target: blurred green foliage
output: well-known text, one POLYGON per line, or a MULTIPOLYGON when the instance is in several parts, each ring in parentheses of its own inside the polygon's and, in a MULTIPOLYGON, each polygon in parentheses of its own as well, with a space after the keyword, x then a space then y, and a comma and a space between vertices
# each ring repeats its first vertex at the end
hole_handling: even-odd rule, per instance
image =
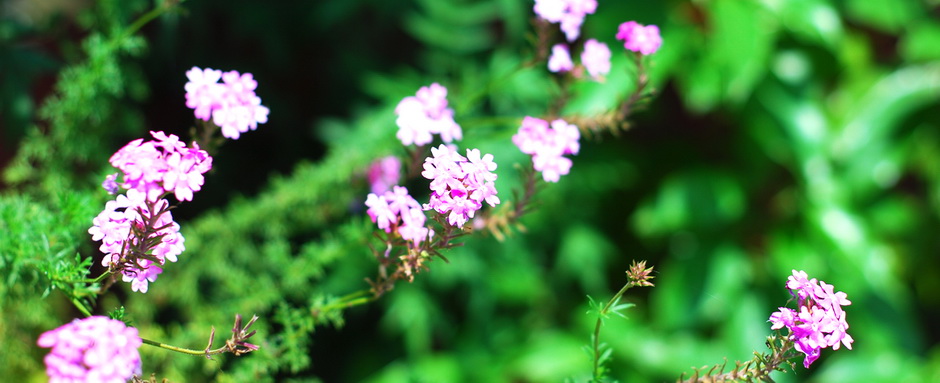
MULTIPOLYGON (((651 80, 657 94, 622 133, 585 138, 570 174, 537 194, 535 209, 505 241, 477 232, 415 279, 368 305, 316 316, 310 311, 368 286, 363 280, 375 274, 373 226, 364 213, 364 167, 384 154, 407 155, 395 138, 394 105, 431 81, 445 84, 466 138, 459 145, 495 154, 500 197, 507 202, 522 182, 516 166, 529 160, 509 142, 523 115, 544 116, 562 89, 541 63, 526 67, 537 53, 529 0, 351 0, 316 2, 188 1, 130 36, 123 33, 135 18, 163 1, 96 1, 74 14, 57 16, 70 30, 18 17, 14 7, 4 8, 0 36, 3 138, 12 142, 0 198, 0 335, 6 339, 0 358, 0 375, 44 380, 37 335, 81 315, 69 302, 70 286, 56 281, 85 278, 84 267, 101 261, 86 231, 107 198, 99 186, 112 152, 151 129, 186 135, 193 116, 183 103, 184 72, 193 65, 254 73, 272 121, 221 148, 203 191, 175 211, 188 248, 143 295, 119 283, 97 299, 94 314, 119 310, 148 338, 188 348, 203 348, 210 328, 226 329, 236 313, 260 315, 254 340, 262 350, 239 358, 223 355, 210 360, 143 347, 144 373, 175 381, 532 381, 588 380, 592 361, 583 351, 595 324, 586 295, 603 302, 618 291, 631 260, 647 259, 656 269, 655 288, 630 291, 628 318, 607 320, 600 338, 611 347, 610 376, 623 382, 670 381, 695 367, 748 357, 764 347, 769 315, 788 298, 783 286, 792 269, 802 269, 846 292, 853 303, 847 310, 855 350, 827 351, 810 369, 775 375, 778 382, 916 382, 940 380, 940 336, 932 322, 940 315, 940 263, 935 255, 940 199, 940 89, 940 3, 914 0, 733 0, 630 2, 600 1, 597 14, 588 16, 582 34, 609 43, 614 53, 614 71, 604 83, 576 83, 562 115, 591 115, 612 107, 633 90, 635 73, 613 37, 619 23, 629 20, 661 26, 665 45, 650 59, 651 80), (41 90, 57 67, 53 90, 41 90)), ((419 197, 426 184, 414 179, 407 184, 419 197)))

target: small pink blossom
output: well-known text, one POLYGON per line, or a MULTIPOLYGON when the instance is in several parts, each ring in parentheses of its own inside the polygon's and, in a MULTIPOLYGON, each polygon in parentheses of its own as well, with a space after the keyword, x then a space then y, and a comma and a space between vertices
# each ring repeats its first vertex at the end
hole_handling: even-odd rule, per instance
POLYGON ((607 45, 594 39, 590 39, 585 42, 581 57, 581 61, 590 76, 595 79, 601 79, 610 72, 611 66, 611 52, 607 45))
POLYGON ((194 109, 194 117, 207 121, 211 118, 214 124, 220 127, 223 136, 232 139, 238 139, 241 133, 256 129, 258 123, 266 123, 268 119, 269 109, 261 104, 261 100, 256 94, 257 83, 250 73, 241 74, 236 71, 223 72, 209 68, 203 69, 194 67, 186 74, 189 81, 184 87, 186 91, 187 107, 194 109), (222 83, 217 82, 221 79, 222 83))
POLYGON ((151 135, 157 140, 145 142, 141 139, 134 140, 116 152, 110 159, 111 164, 123 172, 123 180, 119 185, 125 189, 138 191, 144 193, 149 201, 154 202, 161 198, 165 193, 173 193, 178 201, 191 201, 195 192, 200 190, 204 182, 204 174, 210 170, 212 165, 212 158, 195 143, 189 148, 175 135, 152 131, 151 135))
POLYGON ((409 195, 407 188, 400 186, 396 186, 380 195, 373 193, 369 194, 365 203, 368 208, 367 213, 379 228, 389 233, 397 233, 401 238, 411 242, 416 247, 433 235, 433 231, 425 227, 426 217, 421 206, 414 198, 409 195))
POLYGON ((45 332, 38 338, 37 344, 41 347, 52 349, 44 359, 49 382, 54 383, 76 382, 85 383, 123 383, 141 373, 141 360, 138 350, 142 343, 136 328, 126 326, 123 322, 101 316, 94 316, 82 319, 77 319, 56 329, 45 332))
POLYGON ((467 157, 463 157, 453 148, 443 145, 432 149, 432 156, 425 159, 423 177, 431 180, 431 194, 429 203, 424 205, 425 210, 434 210, 442 214, 448 214, 448 221, 452 226, 461 227, 470 219, 474 217, 476 211, 482 208, 483 201, 492 206, 500 203, 495 186, 496 174, 492 173, 497 167, 491 154, 482 155, 478 149, 467 149, 467 157))
POLYGON ((513 143, 524 153, 532 155, 533 165, 536 171, 541 172, 544 180, 548 182, 558 182, 561 176, 569 173, 572 163, 570 159, 562 156, 569 154, 577 154, 580 148, 579 143, 580 133, 577 127, 559 119, 555 120, 550 124, 544 120, 528 116, 525 117, 517 134, 513 136, 513 143))
POLYGON ((808 368, 821 354, 821 348, 831 347, 837 351, 842 344, 851 350, 854 340, 846 331, 849 326, 846 321, 844 311, 841 306, 850 305, 846 294, 842 292, 834 292, 832 285, 809 278, 804 271, 793 270, 792 274, 788 279, 786 286, 793 296, 797 298, 799 311, 784 307, 770 316, 771 328, 775 330, 785 328, 789 330, 788 339, 794 342, 794 348, 805 354, 804 367, 808 368))
POLYGON ((150 203, 141 191, 131 189, 125 194, 120 195, 114 200, 107 202, 105 208, 93 221, 93 225, 88 231, 94 241, 102 241, 99 250, 105 255, 101 262, 102 266, 121 271, 124 282, 131 282, 132 291, 148 292, 148 282, 154 282, 167 261, 176 262, 178 257, 185 249, 184 238, 179 231, 180 226, 176 223, 168 209, 169 203, 165 199, 150 203), (132 227, 144 228, 145 222, 152 219, 154 223, 153 228, 159 228, 146 239, 135 237, 132 227), (133 247, 145 252, 160 262, 138 257, 128 252, 133 247), (161 239, 146 249, 139 248, 157 237, 161 239))
POLYGON ((400 172, 401 162, 396 156, 387 156, 373 162, 369 167, 367 172, 367 176, 371 189, 372 193, 379 195, 391 189, 392 186, 398 184, 400 177, 400 172))
POLYGON ((580 29, 587 14, 592 14, 596 11, 597 5, 596 0, 535 0, 534 11, 540 18, 552 23, 559 23, 561 30, 565 33, 567 41, 571 42, 577 39, 580 34, 580 29))
POLYGON ((397 135, 404 145, 427 145, 433 140, 432 134, 438 134, 444 142, 449 142, 462 139, 462 132, 460 126, 453 120, 453 109, 448 108, 447 95, 447 89, 436 82, 429 86, 420 88, 415 96, 406 97, 397 105, 395 112, 398 116, 395 122, 399 128, 397 135))
POLYGON ((625 49, 647 55, 655 53, 662 46, 662 39, 659 32, 659 28, 655 25, 644 26, 633 21, 629 21, 621 24, 615 37, 619 40, 623 40, 625 49))
POLYGON ((557 44, 552 47, 552 53, 548 62, 548 69, 554 73, 566 72, 573 69, 574 65, 567 47, 563 44, 557 44))

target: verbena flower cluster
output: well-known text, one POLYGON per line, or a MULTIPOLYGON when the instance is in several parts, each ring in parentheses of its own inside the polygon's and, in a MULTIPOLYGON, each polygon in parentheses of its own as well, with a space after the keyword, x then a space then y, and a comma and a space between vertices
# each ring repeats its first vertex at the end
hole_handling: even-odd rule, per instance
MULTIPOLYGON (((178 201, 191 201, 194 192, 199 191, 204 182, 204 174, 212 168, 212 158, 195 143, 189 149, 176 135, 150 131, 155 140, 145 142, 141 139, 134 140, 116 152, 110 159, 110 163, 123 172, 123 181, 118 185, 129 190, 133 189, 144 193, 149 201, 155 202, 165 193, 174 193, 178 201)), ((105 185, 106 189, 111 185, 105 185)))
POLYGON ((662 39, 659 32, 659 28, 655 25, 644 26, 634 21, 629 21, 621 24, 615 37, 619 40, 623 40, 625 49, 646 55, 650 55, 656 52, 662 46, 662 39))
POLYGON ((462 227, 481 208, 484 201, 493 207, 500 202, 495 185, 497 175, 493 172, 497 167, 491 154, 482 155, 478 149, 468 149, 466 157, 460 155, 454 148, 444 145, 432 149, 432 156, 425 159, 422 176, 432 181, 430 185, 431 193, 429 203, 424 205, 425 210, 433 209, 442 214, 448 214, 448 223, 456 227, 462 227))
POLYGON ((577 39, 580 34, 580 29, 587 14, 592 14, 596 11, 597 5, 597 0, 535 0, 534 11, 541 18, 552 23, 559 23, 560 27, 569 42, 577 39))
POLYGON ((261 104, 261 99, 254 93, 258 85, 251 73, 241 74, 237 71, 224 72, 210 68, 202 69, 195 67, 185 73, 189 81, 185 84, 186 96, 186 106, 194 110, 195 117, 207 121, 211 118, 214 124, 220 127, 223 136, 232 139, 238 139, 241 133, 256 129, 258 123, 266 123, 268 119, 269 109, 261 104))
POLYGON ((80 382, 97 383, 125 383, 135 375, 141 373, 141 360, 137 349, 143 344, 136 328, 126 326, 123 322, 100 316, 93 316, 81 320, 77 320, 41 334, 37 342, 39 346, 52 349, 44 359, 50 383, 76 383, 80 382))
POLYGON ((373 162, 369 167, 367 171, 367 178, 371 188, 371 192, 378 195, 390 190, 392 186, 398 184, 400 177, 401 162, 396 156, 387 156, 373 162))
POLYGON ((99 248, 105 255, 101 262, 103 266, 122 274, 123 281, 131 283, 132 290, 147 293, 150 282, 154 282, 161 273, 166 262, 176 262, 178 257, 184 250, 184 239, 169 210, 170 202, 162 197, 172 192, 179 201, 191 201, 195 192, 200 190, 204 182, 204 174, 212 168, 212 157, 195 143, 189 148, 175 135, 168 135, 162 132, 150 132, 155 140, 145 142, 141 139, 134 140, 116 152, 110 159, 111 164, 122 171, 121 182, 117 182, 117 175, 108 175, 102 185, 112 195, 124 187, 127 191, 106 204, 105 208, 93 221, 93 225, 88 231, 93 240, 102 242, 99 248))
POLYGON ((384 230, 388 233, 396 233, 406 240, 411 241, 416 248, 421 242, 428 239, 433 235, 433 231, 425 227, 426 217, 421 206, 414 198, 409 195, 407 188, 400 186, 394 186, 392 190, 385 192, 381 195, 374 193, 369 194, 365 203, 368 208, 367 212, 372 220, 379 228, 384 230))
POLYGON ((88 231, 94 241, 102 241, 99 250, 105 255, 101 262, 102 266, 121 271, 123 281, 131 283, 132 290, 146 293, 150 282, 154 282, 159 274, 163 271, 162 267, 167 261, 176 262, 178 257, 184 250, 184 238, 179 232, 180 227, 173 219, 172 214, 168 211, 169 205, 168 200, 162 199, 154 203, 146 200, 141 192, 133 189, 106 204, 105 208, 93 221, 93 225, 88 231), (154 228, 148 232, 147 226, 154 228))
POLYGON ((446 88, 437 83, 433 83, 429 86, 420 88, 415 96, 406 97, 400 101, 395 110, 398 116, 396 122, 398 129, 397 136, 405 146, 414 144, 419 146, 429 144, 433 139, 432 134, 439 134, 442 140, 447 143, 462 139, 462 132, 460 127, 453 119, 454 110, 448 107, 446 88))
POLYGON ((785 327, 789 330, 788 339, 794 342, 795 348, 806 355, 803 364, 807 369, 820 355, 821 349, 831 346, 833 350, 838 350, 842 344, 851 350, 854 339, 846 332, 849 327, 845 318, 845 313, 842 307, 851 304, 844 292, 834 292, 833 286, 814 279, 807 279, 807 274, 803 271, 793 270, 792 276, 789 277, 786 286, 797 300, 799 311, 784 307, 770 316, 771 329, 781 329, 785 327))
MULTIPOLYGON (((596 80, 600 80, 611 71, 611 52, 607 45, 594 39, 590 39, 585 42, 584 47, 581 53, 581 62, 590 77, 596 80)), ((568 72, 575 68, 574 64, 570 55, 569 48, 564 44, 557 44, 552 47, 552 53, 548 62, 548 67, 551 72, 556 73, 568 72)))
POLYGON ((534 168, 542 173, 543 179, 548 182, 559 182, 560 176, 568 174, 573 162, 563 155, 568 154, 577 154, 580 148, 579 143, 580 133, 577 127, 559 119, 554 120, 550 125, 547 121, 537 118, 526 116, 523 121, 518 133, 513 136, 513 143, 524 153, 532 155, 534 168))

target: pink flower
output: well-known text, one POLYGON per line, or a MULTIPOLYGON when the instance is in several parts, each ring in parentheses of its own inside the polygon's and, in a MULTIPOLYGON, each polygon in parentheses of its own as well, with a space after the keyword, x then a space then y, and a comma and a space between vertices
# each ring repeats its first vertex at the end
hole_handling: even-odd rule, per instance
POLYGON ((368 181, 370 185, 372 193, 377 194, 382 194, 398 183, 400 176, 400 170, 401 164, 397 157, 393 156, 387 156, 375 161, 369 166, 367 174, 368 181))
POLYGON ((596 10, 597 4, 596 0, 535 0, 534 11, 541 18, 552 23, 560 23, 560 28, 565 34, 568 41, 574 41, 580 36, 580 28, 587 14, 593 14, 596 10))
POLYGON ((453 109, 447 108, 448 104, 446 99, 447 89, 436 82, 427 87, 421 87, 415 96, 405 97, 397 106, 394 112, 398 115, 396 122, 399 128, 397 135, 404 145, 426 145, 433 140, 432 134, 439 134, 444 142, 449 142, 462 139, 462 132, 460 126, 453 120, 453 109))
POLYGON ((574 65, 567 47, 563 44, 557 44, 552 47, 552 54, 548 62, 548 67, 551 72, 556 73, 569 71, 573 69, 574 65))
POLYGON ((371 192, 367 197, 366 205, 370 208, 366 211, 379 228, 384 230, 388 233, 397 233, 400 237, 413 243, 416 248, 421 242, 428 239, 433 235, 433 231, 425 227, 426 217, 419 203, 409 195, 408 190, 401 186, 394 186, 392 190, 384 192, 381 196, 371 192))
POLYGON ((793 274, 788 279, 786 286, 798 301, 799 312, 782 306, 779 311, 772 314, 769 320, 772 324, 771 329, 778 329, 787 328, 789 332, 788 339, 794 342, 794 348, 805 354, 804 367, 808 368, 820 356, 822 348, 831 347, 836 351, 844 344, 849 350, 854 340, 846 331, 849 326, 846 321, 844 311, 841 306, 850 305, 846 294, 842 292, 834 292, 833 286, 813 279, 809 279, 804 271, 793 270, 793 274))
POLYGON ((517 134, 513 136, 513 142, 524 153, 532 155, 534 169, 542 173, 543 179, 548 182, 558 182, 561 176, 569 173, 572 163, 570 159, 562 156, 568 154, 577 154, 579 150, 579 143, 580 133, 577 127, 559 119, 552 122, 550 126, 547 121, 529 116, 525 117, 517 134))
POLYGON ((659 49, 662 44, 662 39, 660 36, 658 27, 655 25, 644 26, 633 21, 629 21, 621 24, 616 35, 617 40, 623 40, 625 49, 641 53, 644 55, 649 55, 654 53, 659 49))
POLYGON ((150 132, 158 140, 145 142, 141 139, 134 140, 116 152, 110 159, 111 164, 123 172, 123 182, 119 185, 128 190, 132 189, 144 193, 149 201, 154 202, 161 198, 165 193, 173 193, 178 201, 191 201, 195 192, 200 190, 204 182, 204 174, 211 169, 212 158, 195 143, 193 148, 188 148, 174 135, 167 135, 162 132, 150 132))
POLYGON ((179 232, 180 226, 174 221, 168 209, 169 202, 164 199, 154 203, 147 200, 142 192, 132 189, 106 204, 105 208, 93 221, 93 225, 88 231, 94 241, 102 241, 99 249, 104 255, 101 265, 122 272, 124 282, 131 282, 132 291, 148 292, 148 282, 154 282, 166 261, 177 262, 177 256, 185 250, 184 238, 179 232), (155 231, 146 238, 138 238, 131 227, 143 228, 152 218, 155 231), (128 250, 135 249, 156 258, 157 262, 139 257, 128 250), (155 244, 153 238, 160 238, 155 244))
POLYGON ((432 156, 425 159, 423 176, 431 181, 430 187, 432 191, 429 203, 424 205, 425 210, 433 209, 439 213, 448 214, 448 221, 452 226, 461 227, 470 219, 474 217, 476 211, 481 208, 484 201, 493 207, 500 202, 495 186, 496 174, 492 173, 497 167, 491 154, 482 155, 478 149, 469 149, 466 157, 460 156, 455 149, 441 144, 438 148, 432 148, 432 156))
POLYGON ((223 72, 209 68, 204 70, 194 66, 187 74, 189 81, 185 86, 187 103, 187 107, 194 109, 194 117, 207 121, 212 118, 213 123, 220 127, 224 137, 238 139, 241 133, 256 129, 258 124, 267 122, 269 109, 261 104, 261 100, 255 93, 258 84, 250 73, 241 74, 236 71, 223 72), (221 79, 223 83, 217 83, 221 79))
POLYGON ((585 42, 581 56, 581 60, 586 69, 591 77, 595 79, 600 79, 611 71, 611 53, 607 45, 594 39, 590 39, 585 42))
POLYGON ((77 320, 41 334, 36 343, 41 347, 52 349, 44 358, 47 374, 51 383, 68 382, 122 383, 131 379, 133 375, 141 373, 141 362, 138 350, 142 343, 136 328, 126 326, 123 322, 100 316, 94 316, 77 320))

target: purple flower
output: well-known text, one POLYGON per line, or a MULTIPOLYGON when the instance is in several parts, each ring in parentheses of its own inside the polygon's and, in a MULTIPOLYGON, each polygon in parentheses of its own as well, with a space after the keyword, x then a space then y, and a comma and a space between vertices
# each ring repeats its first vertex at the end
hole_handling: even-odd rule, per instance
POLYGON ((178 257, 185 249, 183 236, 179 232, 180 226, 174 221, 168 209, 169 202, 164 199, 154 202, 149 202, 141 191, 131 189, 125 194, 120 195, 114 200, 107 202, 105 208, 93 221, 93 225, 88 231, 94 241, 102 241, 99 250, 106 255, 102 260, 101 265, 113 270, 120 270, 124 281, 131 283, 132 290, 144 293, 148 292, 148 283, 156 280, 158 274, 162 273, 162 267, 167 261, 176 262, 178 257), (153 219, 153 228, 160 229, 154 231, 146 238, 140 238, 136 235, 149 219, 153 219), (146 252, 158 261, 158 263, 129 252, 131 248, 146 252), (161 238, 155 244, 153 238, 161 238), (151 244, 148 248, 142 249, 146 244, 151 244))
POLYGON ((492 173, 497 167, 491 154, 482 155, 478 149, 467 149, 467 157, 460 156, 456 150, 445 145, 441 145, 437 148, 432 148, 432 156, 425 159, 423 176, 431 181, 430 187, 432 191, 429 203, 424 205, 425 210, 433 209, 439 213, 448 215, 448 221, 452 226, 461 227, 470 219, 474 217, 476 211, 482 208, 483 201, 492 206, 500 203, 495 186, 496 174, 492 173))
POLYGON ((141 373, 141 362, 138 350, 142 343, 136 328, 126 326, 123 322, 100 316, 93 316, 81 320, 77 319, 56 329, 41 334, 37 342, 39 346, 52 349, 44 359, 49 380, 53 383, 66 382, 107 382, 122 383, 141 373))
POLYGON ((116 194, 119 189, 119 185, 116 181, 117 173, 113 174, 107 175, 105 179, 102 183, 102 187, 108 192, 108 194, 112 195, 116 194))
POLYGON ((436 82, 427 87, 421 87, 415 96, 405 97, 396 107, 395 112, 398 116, 395 122, 399 128, 397 135, 404 145, 426 145, 433 140, 432 134, 439 134, 444 142, 449 142, 462 139, 462 132, 460 126, 453 120, 453 109, 447 108, 448 104, 446 99, 447 89, 436 82))
POLYGON ((385 192, 381 195, 370 193, 365 204, 370 208, 366 211, 379 228, 391 233, 395 232, 405 240, 412 241, 415 247, 419 246, 421 242, 431 237, 434 232, 425 227, 426 217, 421 206, 414 198, 410 196, 407 189, 401 186, 394 186, 391 190, 385 192))
POLYGON ((250 73, 241 74, 236 71, 223 72, 209 68, 203 69, 194 67, 185 74, 189 80, 185 86, 186 93, 187 107, 194 109, 194 117, 207 121, 211 118, 214 124, 220 127, 224 137, 238 139, 241 133, 256 129, 258 123, 266 123, 268 119, 269 109, 261 104, 261 100, 256 94, 257 83, 250 73), (217 82, 221 79, 222 83, 217 82))
POLYGON ((600 79, 611 71, 611 52, 607 45, 594 39, 590 39, 585 42, 581 56, 581 60, 586 69, 591 77, 595 79, 600 79))
POLYGON ((574 65, 567 47, 563 44, 557 44, 552 47, 552 54, 548 62, 548 68, 552 73, 566 72, 573 69, 574 65))
POLYGON ((536 171, 542 172, 543 179, 548 182, 558 182, 561 176, 569 173, 572 163, 570 159, 562 156, 569 154, 577 154, 579 150, 579 143, 580 133, 577 127, 559 119, 555 120, 550 124, 544 120, 528 116, 525 117, 517 134, 513 136, 513 142, 524 153, 532 155, 533 165, 536 171))
POLYGON ((793 274, 788 279, 786 286, 798 301, 799 312, 783 307, 771 315, 769 320, 772 324, 771 329, 775 330, 785 328, 789 331, 788 339, 793 342, 796 349, 805 354, 804 367, 808 368, 820 356, 822 348, 831 347, 836 351, 843 345, 850 349, 854 339, 845 332, 849 327, 845 319, 845 313, 841 306, 850 305, 846 294, 842 292, 834 292, 833 286, 813 279, 809 279, 804 271, 793 270, 793 274))
POLYGON ((662 39, 660 36, 658 27, 655 25, 644 26, 633 21, 629 21, 621 24, 616 35, 617 40, 623 40, 625 49, 640 53, 644 55, 649 55, 654 53, 659 49, 662 44, 662 39))
POLYGON ((191 201, 195 192, 200 190, 204 182, 204 174, 210 170, 212 165, 212 158, 195 143, 193 148, 189 148, 175 135, 152 131, 151 135, 157 140, 145 142, 141 139, 134 140, 116 152, 110 159, 111 164, 123 172, 123 181, 120 186, 129 190, 133 189, 145 194, 149 201, 155 202, 166 193, 173 193, 178 201, 191 201))

